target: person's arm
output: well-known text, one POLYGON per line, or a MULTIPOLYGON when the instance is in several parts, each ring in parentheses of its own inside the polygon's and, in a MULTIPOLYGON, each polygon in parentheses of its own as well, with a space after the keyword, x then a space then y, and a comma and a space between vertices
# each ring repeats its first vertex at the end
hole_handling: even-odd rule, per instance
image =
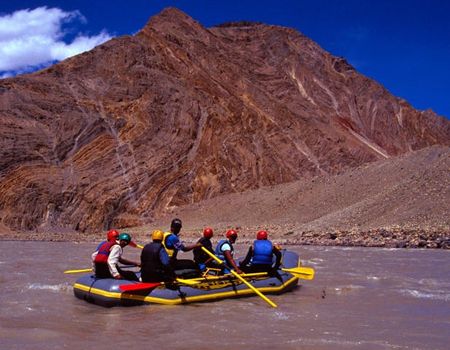
POLYGON ((183 243, 178 239, 173 241, 173 246, 174 246, 176 250, 180 250, 184 252, 186 252, 202 246, 200 243, 195 243, 190 245, 186 245, 183 243))
POLYGON ((230 250, 226 250, 225 252, 224 250, 224 255, 226 259, 227 264, 229 264, 238 274, 242 274, 242 272, 235 262, 231 254, 231 252, 230 250))
POLYGON ((254 247, 250 246, 247 253, 246 257, 240 262, 240 266, 244 266, 248 265, 248 264, 250 261, 252 257, 253 253, 253 248, 254 247))
POLYGON ((95 273, 95 259, 98 253, 98 250, 96 250, 91 256, 92 268, 95 273))
POLYGON ((274 246, 272 251, 274 255, 275 253, 276 259, 276 260, 274 268, 277 269, 278 269, 281 264, 282 255, 279 249, 275 247, 274 246))
POLYGON ((161 262, 164 266, 164 269, 168 276, 172 277, 170 278, 174 278, 176 277, 173 269, 170 264, 170 259, 165 249, 160 249, 159 253, 159 257, 161 262))
POLYGON ((108 258, 107 263, 109 270, 111 274, 114 278, 119 279, 123 277, 120 274, 117 269, 117 265, 119 262, 120 257, 122 253, 122 248, 118 245, 114 245, 111 249, 108 258))
POLYGON ((192 250, 196 248, 200 248, 202 245, 199 243, 193 243, 195 244, 188 245, 186 246, 185 244, 185 250, 182 251, 188 251, 192 250))
POLYGON ((137 262, 133 261, 120 257, 119 260, 119 262, 125 265, 128 265, 141 266, 141 264, 137 262))

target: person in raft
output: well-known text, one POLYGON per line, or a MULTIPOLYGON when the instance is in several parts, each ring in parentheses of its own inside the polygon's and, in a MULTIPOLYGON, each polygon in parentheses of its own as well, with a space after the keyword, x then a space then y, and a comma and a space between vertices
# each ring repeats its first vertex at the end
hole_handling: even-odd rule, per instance
POLYGON ((223 273, 229 273, 230 268, 234 269, 237 273, 241 274, 242 272, 240 268, 237 265, 233 258, 234 250, 233 244, 234 244, 238 236, 236 230, 231 229, 226 232, 226 238, 219 241, 216 247, 215 251, 215 255, 225 263, 225 267, 223 269, 223 273))
POLYGON ((163 232, 159 230, 154 230, 151 236, 152 242, 145 245, 142 251, 140 259, 141 259, 141 276, 142 282, 172 282, 176 277, 170 264, 170 260, 168 255, 162 244, 162 241, 164 236, 163 232))
POLYGON ((253 243, 253 245, 249 247, 246 257, 240 262, 240 267, 245 273, 256 272, 267 272, 270 274, 275 274, 280 265, 282 256, 280 250, 269 240, 267 231, 262 230, 257 232, 256 239, 253 243), (273 264, 273 257, 275 257, 275 264, 273 264))
MULTIPOLYGON (((213 258, 203 251, 201 247, 198 247, 193 250, 194 260, 199 266, 200 270, 204 270, 208 267, 217 268, 218 266, 213 259, 213 258)), ((214 252, 212 245, 211 239, 213 236, 213 229, 208 227, 203 230, 203 235, 197 242, 197 244, 200 244, 213 254, 214 252)))
MULTIPOLYGON (((99 243, 95 250, 97 253, 101 246, 107 242, 114 242, 118 239, 119 233, 119 232, 113 229, 112 229, 108 231, 106 235, 106 241, 101 241, 103 242, 99 243)), ((95 271, 95 266, 94 259, 92 259, 92 270, 95 271)))
POLYGON ((177 259, 177 255, 179 251, 187 252, 192 250, 196 248, 201 246, 197 244, 186 245, 180 241, 179 236, 182 227, 182 223, 180 219, 176 218, 172 220, 170 228, 170 232, 164 232, 163 242, 162 242, 165 249, 170 258, 171 267, 175 270, 179 270, 188 269, 199 270, 199 268, 195 262, 191 260, 185 259, 177 259))
POLYGON ((131 271, 124 271, 118 267, 118 263, 129 265, 139 266, 141 264, 122 258, 123 248, 131 242, 131 236, 127 233, 121 233, 116 240, 103 243, 97 251, 92 254, 92 258, 95 268, 95 274, 96 278, 107 278, 124 279, 138 281, 137 276, 131 271))

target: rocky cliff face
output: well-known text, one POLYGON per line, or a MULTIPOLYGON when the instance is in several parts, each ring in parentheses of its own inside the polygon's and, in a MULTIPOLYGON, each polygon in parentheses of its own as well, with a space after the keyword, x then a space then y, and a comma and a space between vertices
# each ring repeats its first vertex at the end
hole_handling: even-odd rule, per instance
POLYGON ((231 24, 207 29, 176 9, 167 9, 150 20, 143 30, 134 36, 116 38, 88 52, 69 59, 40 72, 0 81, 0 223, 13 229, 26 230, 54 227, 86 231, 141 224, 172 207, 199 201, 222 194, 242 191, 323 174, 334 174, 359 165, 437 144, 450 145, 450 122, 429 111, 420 113, 406 102, 393 96, 377 83, 357 73, 344 59, 334 57, 297 31, 281 27, 243 23, 231 24))

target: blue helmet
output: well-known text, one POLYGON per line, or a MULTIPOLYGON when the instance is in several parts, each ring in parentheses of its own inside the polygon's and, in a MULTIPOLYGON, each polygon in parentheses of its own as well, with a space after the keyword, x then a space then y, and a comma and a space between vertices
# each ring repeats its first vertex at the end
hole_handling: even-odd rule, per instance
POLYGON ((126 243, 130 243, 131 239, 131 235, 127 233, 121 233, 118 238, 118 240, 122 240, 128 242, 126 243))

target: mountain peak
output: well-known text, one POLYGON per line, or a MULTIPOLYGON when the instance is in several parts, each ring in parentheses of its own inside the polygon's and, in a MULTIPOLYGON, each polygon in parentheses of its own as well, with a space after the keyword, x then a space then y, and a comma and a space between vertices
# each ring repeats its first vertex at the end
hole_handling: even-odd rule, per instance
POLYGON ((173 7, 169 7, 164 9, 156 15, 152 16, 142 30, 144 32, 152 29, 157 31, 172 30, 177 27, 181 26, 185 27, 187 26, 198 27, 202 27, 199 23, 182 11, 173 7))

